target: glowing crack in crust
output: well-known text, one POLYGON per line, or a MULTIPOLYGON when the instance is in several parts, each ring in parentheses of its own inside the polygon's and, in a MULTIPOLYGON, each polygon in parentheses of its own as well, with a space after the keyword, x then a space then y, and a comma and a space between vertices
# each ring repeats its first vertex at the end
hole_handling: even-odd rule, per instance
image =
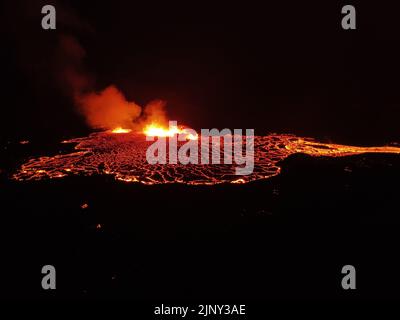
POLYGON ((245 176, 234 175, 236 164, 207 165, 203 164, 166 164, 152 165, 147 163, 146 158, 147 147, 154 142, 147 142, 143 134, 122 131, 119 135, 108 132, 99 132, 82 138, 67 140, 62 143, 76 143, 75 152, 50 156, 33 158, 23 164, 19 170, 13 175, 13 179, 20 181, 31 180, 39 180, 49 178, 60 178, 71 175, 77 175, 90 176, 98 174, 105 174, 114 176, 117 180, 147 184, 180 183, 195 185, 211 185, 221 183, 245 183, 256 180, 269 178, 280 173, 278 162, 295 153, 303 153, 313 156, 321 156, 338 157, 366 153, 400 153, 400 148, 392 146, 374 147, 359 147, 334 144, 319 143, 310 138, 302 138, 287 134, 273 134, 265 136, 256 136, 254 142, 254 170, 252 174, 245 176))

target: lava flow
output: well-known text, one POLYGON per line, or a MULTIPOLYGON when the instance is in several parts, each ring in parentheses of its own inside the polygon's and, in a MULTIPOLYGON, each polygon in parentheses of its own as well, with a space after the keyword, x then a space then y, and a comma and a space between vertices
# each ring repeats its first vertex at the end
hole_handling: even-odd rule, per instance
MULTIPOLYGON (((117 180, 147 184, 180 183, 195 185, 201 184, 208 185, 223 183, 245 183, 274 176, 280 173, 278 162, 295 153, 303 153, 313 156, 321 156, 338 157, 366 153, 400 153, 400 148, 388 146, 378 147, 359 147, 334 144, 319 143, 310 138, 302 138, 288 134, 272 134, 265 136, 256 136, 254 140, 254 169, 252 174, 243 176, 236 176, 233 164, 161 164, 151 165, 146 160, 146 151, 151 142, 147 142, 143 132, 135 132, 117 127, 117 130, 94 133, 86 137, 68 140, 62 142, 76 144, 74 152, 34 158, 23 164, 19 170, 14 174, 13 178, 19 181, 53 178, 60 178, 72 175, 92 176, 98 174, 112 175, 117 180)), ((157 127, 146 127, 144 131, 146 135, 170 136, 171 132, 157 127)), ((189 136, 188 139, 192 138, 196 141, 198 137, 189 136)))

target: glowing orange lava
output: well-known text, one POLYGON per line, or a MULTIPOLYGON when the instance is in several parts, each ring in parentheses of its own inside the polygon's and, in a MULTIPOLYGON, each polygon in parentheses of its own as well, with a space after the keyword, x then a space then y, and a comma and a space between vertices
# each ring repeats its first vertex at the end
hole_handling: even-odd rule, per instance
POLYGON ((197 134, 190 133, 189 129, 188 129, 181 127, 176 126, 172 126, 168 128, 163 127, 156 124, 149 124, 151 125, 147 125, 143 130, 143 132, 146 136, 167 137, 172 137, 175 135, 184 135, 185 138, 191 140, 197 140, 198 138, 197 134))
POLYGON ((110 132, 115 133, 128 133, 132 131, 131 129, 125 129, 121 127, 118 127, 114 129, 110 132))
MULTIPOLYGON (((132 132, 125 134, 110 134, 110 132, 97 132, 86 137, 68 140, 62 142, 77 144, 72 152, 28 159, 12 177, 19 181, 61 178, 74 175, 89 176, 98 174, 114 176, 115 179, 129 183, 157 184, 172 183, 180 183, 192 185, 212 185, 222 183, 240 184, 262 179, 266 179, 279 174, 281 170, 279 162, 293 154, 302 153, 317 157, 340 157, 368 153, 387 153, 400 154, 400 148, 396 146, 364 147, 322 143, 310 138, 304 138, 286 134, 272 134, 265 136, 256 136, 254 144, 254 173, 244 176, 237 176, 233 165, 226 164, 214 165, 177 164, 151 165, 146 161, 146 151, 151 142, 146 141, 142 132, 132 132)), ((144 133, 168 135, 172 133, 161 127, 162 131, 154 127, 147 127, 144 133)), ((178 142, 182 144, 187 142, 178 142)))

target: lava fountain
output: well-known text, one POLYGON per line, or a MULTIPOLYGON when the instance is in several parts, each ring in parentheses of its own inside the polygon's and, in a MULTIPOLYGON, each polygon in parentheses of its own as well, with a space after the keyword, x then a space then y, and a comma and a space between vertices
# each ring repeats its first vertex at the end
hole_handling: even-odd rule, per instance
POLYGON ((128 133, 132 131, 131 129, 125 129, 121 127, 118 127, 110 131, 113 133, 128 133))
POLYGON ((189 129, 182 126, 173 125, 168 128, 166 128, 157 124, 151 124, 147 125, 143 130, 143 132, 146 136, 163 137, 172 137, 175 135, 180 135, 189 140, 197 140, 198 136, 190 132, 189 129))

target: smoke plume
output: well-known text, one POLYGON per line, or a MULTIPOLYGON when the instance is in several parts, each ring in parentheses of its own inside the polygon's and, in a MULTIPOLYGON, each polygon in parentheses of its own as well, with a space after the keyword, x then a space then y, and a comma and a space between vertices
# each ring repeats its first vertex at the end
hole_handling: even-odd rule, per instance
POLYGON ((128 101, 122 92, 114 85, 110 85, 102 90, 98 91, 93 89, 94 77, 87 72, 84 68, 83 61, 86 55, 85 51, 74 37, 64 35, 60 37, 56 61, 60 61, 58 69, 56 73, 58 80, 66 94, 72 98, 75 105, 80 113, 84 116, 87 123, 90 127, 97 129, 112 129, 118 127, 139 129, 148 123, 156 123, 162 125, 167 123, 165 108, 165 103, 159 100, 153 101, 143 108, 134 102, 128 101))

